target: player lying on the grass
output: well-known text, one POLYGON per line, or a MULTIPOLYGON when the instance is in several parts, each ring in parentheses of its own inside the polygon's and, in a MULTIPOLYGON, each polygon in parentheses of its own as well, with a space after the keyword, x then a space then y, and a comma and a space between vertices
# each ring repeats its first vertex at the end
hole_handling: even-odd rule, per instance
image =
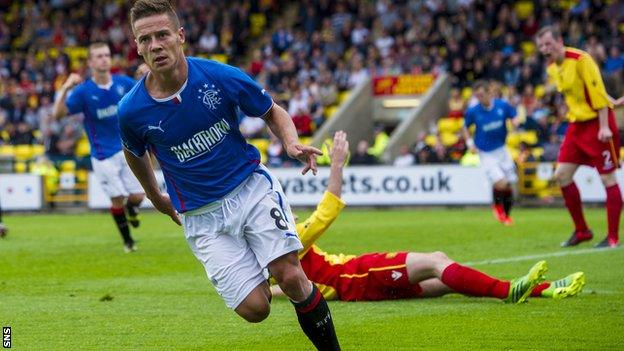
MULTIPOLYGON (((577 295, 585 285, 585 277, 583 272, 574 273, 562 279, 552 282, 542 282, 547 268, 545 261, 537 262, 525 276, 509 281, 500 280, 489 276, 472 268, 461 265, 448 258, 443 252, 421 253, 415 252, 371 253, 358 256, 341 254, 335 255, 324 252, 314 243, 328 228, 337 217, 345 205, 340 198, 342 187, 342 171, 348 151, 348 146, 345 133, 340 131, 335 134, 333 147, 330 152, 331 158, 331 168, 327 189, 315 212, 303 222, 297 224, 297 231, 304 246, 299 255, 302 266, 309 279, 317 284, 326 299, 337 299, 345 301, 367 301, 409 298, 436 297, 451 293, 459 293, 470 296, 493 297, 501 299, 506 302, 519 303, 525 301, 528 296, 560 298, 577 295)), ((271 290, 274 296, 282 295, 278 286, 272 286, 271 290)))

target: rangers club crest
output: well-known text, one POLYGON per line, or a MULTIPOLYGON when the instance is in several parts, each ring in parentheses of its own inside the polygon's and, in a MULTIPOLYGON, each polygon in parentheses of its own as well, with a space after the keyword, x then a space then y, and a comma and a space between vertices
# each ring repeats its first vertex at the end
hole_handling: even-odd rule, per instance
POLYGON ((119 84, 116 88, 118 95, 123 96, 125 93, 126 92, 124 87, 120 85, 119 84))
POLYGON ((216 110, 218 105, 220 104, 222 99, 219 95, 221 89, 216 89, 215 85, 213 84, 209 86, 208 84, 203 84, 203 88, 198 89, 198 97, 206 106, 212 110, 216 110))

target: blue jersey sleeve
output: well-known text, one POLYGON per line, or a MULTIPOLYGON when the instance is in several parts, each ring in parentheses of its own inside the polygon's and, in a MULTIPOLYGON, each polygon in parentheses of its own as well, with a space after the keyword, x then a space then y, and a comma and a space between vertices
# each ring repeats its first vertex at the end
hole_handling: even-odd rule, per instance
POLYGON ((82 92, 79 85, 73 89, 73 90, 69 92, 65 102, 68 110, 68 114, 71 115, 79 113, 84 111, 83 105, 82 92))
POLYGON ((268 92, 260 86, 249 76, 238 68, 227 65, 223 65, 226 67, 222 71, 222 77, 223 87, 226 91, 226 93, 240 108, 245 115, 253 117, 261 117, 265 115, 272 106, 273 101, 268 92))
POLYGON ((144 155, 146 148, 146 144, 142 139, 130 125, 128 116, 123 105, 125 104, 125 99, 122 99, 118 105, 119 127, 120 131, 120 135, 124 148, 129 151, 137 157, 141 157, 144 155))
POLYGON ((506 118, 509 119, 513 119, 517 114, 516 108, 510 104, 506 102, 503 102, 505 107, 506 114, 506 118))
POLYGON ((474 108, 469 108, 464 115, 464 127, 469 128, 470 128, 471 125, 474 124, 474 108))

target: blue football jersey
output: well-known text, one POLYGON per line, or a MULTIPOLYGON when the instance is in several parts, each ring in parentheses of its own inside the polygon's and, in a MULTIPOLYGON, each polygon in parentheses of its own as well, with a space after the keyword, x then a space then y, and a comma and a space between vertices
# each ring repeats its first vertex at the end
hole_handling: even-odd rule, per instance
POLYGON ((126 93, 131 90, 136 81, 129 77, 121 75, 112 75, 112 85, 107 89, 99 87, 92 79, 88 79, 74 88, 69 94, 65 102, 70 114, 83 113, 84 119, 83 124, 89 140, 91 148, 91 156, 99 160, 105 159, 119 152, 122 147, 118 123, 117 104, 126 93))
POLYGON ((498 99, 493 99, 491 109, 485 109, 480 103, 468 109, 465 114, 464 119, 464 125, 468 128, 474 124, 475 126, 475 132, 474 141, 477 148, 483 151, 491 151, 504 146, 507 134, 507 128, 506 123, 507 119, 513 119, 516 115, 516 109, 505 101, 498 99))
POLYGON ((261 160, 258 150, 247 142, 239 131, 237 112, 238 107, 248 116, 262 117, 271 109, 273 102, 268 93, 240 69, 213 61, 191 57, 187 57, 188 77, 179 92, 166 99, 155 99, 147 93, 144 77, 119 103, 120 129, 124 147, 138 157, 142 156, 147 148, 157 158, 164 174, 167 189, 173 204, 179 212, 190 211, 220 199, 240 185, 256 168, 261 160))

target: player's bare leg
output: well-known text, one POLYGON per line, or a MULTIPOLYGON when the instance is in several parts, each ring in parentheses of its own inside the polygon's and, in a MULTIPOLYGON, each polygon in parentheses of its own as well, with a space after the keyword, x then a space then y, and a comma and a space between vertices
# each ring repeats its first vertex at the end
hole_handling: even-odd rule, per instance
POLYGON ((247 321, 251 323, 257 323, 262 321, 268 317, 270 313, 270 305, 271 293, 269 290, 269 286, 267 282, 263 282, 253 289, 235 310, 235 312, 247 321))
POLYGON ((132 227, 136 228, 140 226, 139 211, 139 207, 145 196, 145 194, 141 193, 137 193, 129 195, 125 205, 127 214, 127 218, 132 227))
POLYGON ((111 198, 112 207, 111 207, 110 211, 112 215, 124 242, 124 249, 127 253, 135 251, 136 247, 135 243, 130 234, 130 231, 124 208, 124 198, 125 197, 121 196, 111 198))
POLYGON ((418 283, 422 289, 422 293, 421 297, 426 298, 430 298, 443 296, 450 293, 453 293, 454 291, 443 283, 440 279, 436 278, 431 278, 418 283))
POLYGON ((575 226, 575 230, 567 241, 562 242, 561 246, 566 247, 575 246, 584 241, 592 240, 593 234, 588 227, 583 214, 582 204, 579 191, 573 179, 573 177, 579 166, 578 164, 568 163, 559 163, 555 171, 554 175, 561 189, 564 199, 566 207, 571 216, 575 226))
MULTIPOLYGON (((406 264, 409 281, 415 284, 434 278, 439 279, 443 285, 455 292, 471 296, 493 297, 515 303, 523 302, 537 284, 543 281, 546 268, 545 261, 540 261, 532 267, 528 274, 511 282, 497 279, 472 268, 461 265, 455 262, 442 252, 424 253, 416 253, 412 252, 407 255, 406 264)), ((445 291, 440 285, 434 286, 435 282, 428 282, 430 290, 428 293, 434 296, 445 291)))
POLYGON ((268 268, 282 290, 291 300, 297 313, 298 319, 302 329, 318 350, 339 350, 340 348, 335 332, 332 318, 327 303, 315 285, 308 280, 301 266, 295 251, 280 257, 269 263, 268 268))
POLYGON ((614 172, 606 174, 601 174, 600 176, 606 192, 606 205, 608 229, 607 237, 595 246, 597 248, 602 248, 617 247, 619 244, 619 229, 620 217, 623 203, 622 199, 622 195, 614 172))

